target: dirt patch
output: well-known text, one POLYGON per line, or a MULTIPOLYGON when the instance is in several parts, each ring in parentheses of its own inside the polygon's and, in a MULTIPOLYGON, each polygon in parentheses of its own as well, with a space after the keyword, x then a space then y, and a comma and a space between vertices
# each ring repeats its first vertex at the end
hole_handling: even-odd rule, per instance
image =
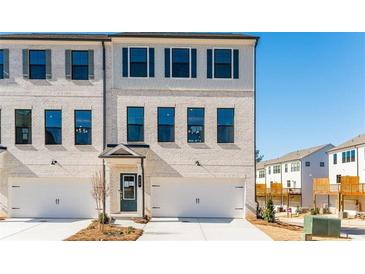
POLYGON ((135 223, 142 224, 147 224, 150 220, 152 218, 148 217, 145 217, 147 218, 132 218, 132 219, 135 223))
POLYGON ((98 223, 95 221, 86 228, 81 230, 64 241, 135 241, 143 234, 143 230, 130 227, 122 227, 110 224, 104 225, 104 232, 101 231, 98 223))
MULTIPOLYGON (((293 225, 285 223, 279 221, 275 223, 269 223, 263 220, 257 219, 248 220, 275 241, 302 241, 303 228, 301 226, 293 225)), ((313 237, 312 240, 315 241, 344 241, 342 240, 348 241, 352 239, 346 238, 343 237, 339 238, 317 237, 313 237)))

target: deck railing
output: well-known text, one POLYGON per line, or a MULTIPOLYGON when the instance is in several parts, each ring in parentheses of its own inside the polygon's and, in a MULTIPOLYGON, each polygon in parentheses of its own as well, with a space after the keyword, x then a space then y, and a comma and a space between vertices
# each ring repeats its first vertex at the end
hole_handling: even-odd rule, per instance
POLYGON ((340 193, 344 195, 365 195, 365 184, 360 184, 359 181, 359 177, 357 176, 342 176, 339 183, 337 184, 330 184, 328 178, 314 178, 313 181, 313 193, 316 194, 336 194, 340 193))

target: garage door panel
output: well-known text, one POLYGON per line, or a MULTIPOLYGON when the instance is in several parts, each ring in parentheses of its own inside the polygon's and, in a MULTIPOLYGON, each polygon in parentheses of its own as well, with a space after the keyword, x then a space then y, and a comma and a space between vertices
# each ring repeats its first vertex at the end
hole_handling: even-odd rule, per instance
POLYGON ((96 216, 95 203, 91 194, 91 183, 68 182, 64 183, 57 182, 51 183, 39 182, 23 182, 14 184, 11 188, 11 216, 14 217, 50 218, 90 218, 96 216))
POLYGON ((156 217, 235 217, 242 218, 244 213, 243 210, 244 189, 241 183, 227 180, 202 180, 198 179, 194 180, 190 179, 186 180, 182 179, 173 179, 154 179, 152 186, 152 215, 156 217))

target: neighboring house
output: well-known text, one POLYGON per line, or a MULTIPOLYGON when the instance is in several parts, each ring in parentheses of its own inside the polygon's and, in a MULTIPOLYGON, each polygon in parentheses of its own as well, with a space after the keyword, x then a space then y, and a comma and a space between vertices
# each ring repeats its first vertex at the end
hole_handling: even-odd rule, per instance
MULTIPOLYGON (((359 176, 359 184, 365 184, 365 134, 361 134, 333 148, 328 152, 329 166, 329 184, 334 185, 339 184, 342 176, 359 176)), ((348 211, 365 211, 365 202, 364 189, 362 189, 363 194, 355 196, 347 196, 344 205, 344 209, 348 211)), ((335 208, 337 203, 337 197, 332 195, 330 206, 335 208)), ((355 188, 351 190, 355 192, 355 188)), ((360 186, 364 188, 363 185, 360 186)))
POLYGON ((95 203, 91 196, 91 175, 102 167, 102 161, 97 157, 103 151, 103 67, 102 42, 109 38, 103 35, 29 35, 0 35, 0 144, 4 146, 0 151, 0 201, 1 209, 13 217, 90 217, 95 215, 95 203))
POLYGON ((257 165, 256 180, 256 184, 266 184, 267 191, 267 195, 270 195, 271 187, 273 185, 280 185, 283 193, 283 195, 279 195, 273 198, 276 206, 287 206, 287 193, 292 194, 300 199, 291 201, 290 205, 294 207, 299 206, 307 208, 312 207, 313 203, 313 199, 312 188, 313 184, 312 179, 318 177, 326 177, 328 174, 328 168, 327 151, 335 146, 327 144, 292 152, 276 159, 266 161, 257 165))
MULTIPOLYGON (((96 208, 91 200, 90 187, 92 173, 104 166, 106 182, 110 189, 107 202, 107 212, 116 217, 135 217, 145 215, 167 217, 240 217, 249 214, 255 214, 256 208, 254 183, 255 157, 254 137, 255 127, 255 61, 256 37, 238 34, 154 33, 121 33, 107 36, 84 36, 94 37, 95 41, 51 41, 31 39, 1 40, 1 48, 9 49, 10 77, 15 77, 11 85, 9 80, 0 80, 0 96, 11 102, 0 101, 0 108, 6 116, 1 125, 5 134, 1 144, 7 147, 4 157, 15 158, 13 165, 3 164, 2 170, 7 174, 7 188, 2 184, 2 200, 11 216, 36 217, 24 208, 39 206, 38 216, 45 217, 41 212, 44 208, 56 217, 59 205, 66 203, 65 217, 80 215, 78 207, 96 208), (36 46, 40 48, 52 50, 53 79, 35 80, 24 79, 22 67, 22 50, 36 46), (65 50, 76 49, 94 50, 94 78, 78 82, 65 78, 65 50), (62 146, 48 146, 44 144, 44 109, 62 109, 62 128, 65 132, 62 136, 62 146), (81 146, 75 145, 72 109, 92 110, 92 144, 81 146), (30 112, 22 113, 21 128, 26 128, 25 133, 33 131, 32 145, 15 144, 14 110, 18 109, 32 109, 33 123, 29 123, 30 112), (58 193, 58 189, 65 189, 63 197, 52 197, 50 193, 58 193), (105 77, 103 82, 103 44, 105 48, 105 77), (13 88, 18 85, 19 96, 14 97, 13 88), (17 162, 23 169, 18 176, 17 162), (20 206, 14 203, 14 195, 20 206), (22 190, 21 194, 12 194, 22 190)), ((89 133, 89 116, 85 113, 76 129, 78 133, 89 133)))

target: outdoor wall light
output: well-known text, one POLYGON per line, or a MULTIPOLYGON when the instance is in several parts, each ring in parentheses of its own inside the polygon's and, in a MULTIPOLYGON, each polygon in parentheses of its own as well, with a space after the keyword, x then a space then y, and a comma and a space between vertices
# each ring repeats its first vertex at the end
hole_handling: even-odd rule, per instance
POLYGON ((201 166, 200 162, 198 161, 195 162, 196 166, 201 166))
POLYGON ((51 165, 56 165, 58 163, 57 160, 52 160, 51 163, 51 165))

